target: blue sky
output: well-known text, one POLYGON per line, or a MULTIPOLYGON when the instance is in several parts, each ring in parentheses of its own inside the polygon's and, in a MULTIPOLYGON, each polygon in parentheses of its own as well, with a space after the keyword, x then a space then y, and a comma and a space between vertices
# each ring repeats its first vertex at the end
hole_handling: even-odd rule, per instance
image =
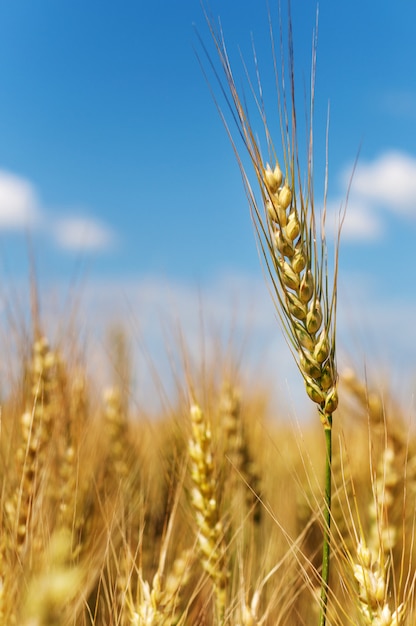
MULTIPOLYGON (((252 302, 247 295, 256 290, 259 320, 252 320, 253 336, 269 334, 268 319, 273 317, 258 261, 246 200, 234 156, 198 63, 194 48, 201 52, 194 26, 215 56, 199 0, 168 1, 40 0, 33 2, 0 0, 0 256, 5 284, 25 284, 28 262, 27 232, 34 248, 39 280, 46 289, 64 289, 81 266, 87 272, 86 309, 94 320, 122 316, 121 300, 130 314, 135 310, 141 331, 158 337, 153 311, 175 310, 178 319, 186 319, 201 293, 214 319, 233 318, 236 298, 249 310, 252 302)), ((320 1, 315 127, 316 177, 323 177, 326 113, 330 101, 329 172, 329 204, 337 210, 344 197, 353 162, 361 149, 345 226, 341 260, 341 319, 344 342, 360 361, 368 349, 389 363, 392 354, 412 372, 412 356, 416 350, 414 273, 416 222, 416 5, 408 0, 391 3, 320 1)), ((250 63, 252 32, 257 50, 265 92, 274 96, 266 2, 210 0, 210 12, 221 21, 236 78, 244 80, 238 49, 250 63)), ((300 86, 308 80, 316 3, 292 0, 296 70, 300 86)), ((275 17, 277 3, 270 2, 275 17)))

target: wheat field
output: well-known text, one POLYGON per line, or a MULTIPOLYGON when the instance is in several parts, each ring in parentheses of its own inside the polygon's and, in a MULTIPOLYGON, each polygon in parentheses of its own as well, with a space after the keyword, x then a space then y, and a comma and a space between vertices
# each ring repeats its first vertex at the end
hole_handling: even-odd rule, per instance
MULTIPOLYGON (((2 403, 1 436, 1 623, 25 625, 230 624, 316 624, 320 608, 322 531, 324 524, 322 476, 325 462, 325 444, 321 429, 313 422, 297 425, 270 403, 264 391, 242 387, 238 375, 216 365, 215 376, 188 378, 187 392, 179 394, 174 409, 150 420, 131 409, 126 380, 104 390, 99 403, 85 369, 69 366, 42 335, 34 343, 31 358, 23 364, 15 389, 2 403)), ((415 616, 413 595, 415 558, 413 547, 416 485, 415 440, 398 400, 347 371, 340 378, 340 404, 334 425, 333 468, 332 547, 327 622, 331 624, 413 624, 415 616)))
MULTIPOLYGON (((296 362, 316 419, 298 422, 280 408, 278 399, 254 379, 244 383, 231 353, 193 369, 183 352, 184 372, 170 406, 155 416, 138 410, 132 400, 130 363, 125 348, 132 338, 114 335, 108 356, 115 366, 114 384, 99 390, 86 362, 66 356, 76 352, 76 346, 49 343, 48 330, 35 315, 32 333, 21 333, 18 370, 1 398, 0 461, 1 467, 0 624, 6 626, 197 626, 336 625, 411 626, 416 622, 415 590, 416 437, 402 400, 371 371, 363 378, 352 369, 339 369, 336 357, 336 319, 338 258, 328 267, 324 210, 315 205, 311 131, 306 159, 298 154, 292 42, 289 35, 287 89, 279 92, 281 136, 274 144, 255 82, 249 84, 265 135, 266 158, 234 80, 222 33, 207 21, 220 68, 214 72, 238 130, 231 129, 220 107, 220 112, 240 166, 259 247, 262 254, 280 324, 296 362), (253 191, 244 158, 234 140, 235 131, 242 140, 259 192, 253 191)), ((336 249, 342 234, 342 211, 336 249)))

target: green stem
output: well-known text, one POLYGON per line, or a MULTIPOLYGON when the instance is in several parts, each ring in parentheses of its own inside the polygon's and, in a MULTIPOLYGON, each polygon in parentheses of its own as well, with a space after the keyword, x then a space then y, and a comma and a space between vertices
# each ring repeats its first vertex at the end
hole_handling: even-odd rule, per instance
POLYGON ((321 602, 320 626, 325 626, 326 620, 328 600, 330 565, 330 533, 331 511, 331 488, 332 466, 332 415, 325 415, 324 427, 326 448, 325 483, 324 522, 323 548, 322 565, 321 602))

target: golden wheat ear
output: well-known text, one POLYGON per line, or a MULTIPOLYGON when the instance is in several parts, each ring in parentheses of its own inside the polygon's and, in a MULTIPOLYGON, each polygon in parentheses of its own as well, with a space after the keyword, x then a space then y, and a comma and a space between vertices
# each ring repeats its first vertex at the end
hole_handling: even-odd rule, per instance
POLYGON ((325 520, 322 579, 322 609, 321 626, 325 624, 326 607, 328 599, 331 491, 332 417, 338 405, 338 377, 335 348, 338 248, 336 244, 335 268, 331 278, 328 265, 325 229, 327 176, 325 171, 325 195, 319 221, 315 207, 313 160, 313 133, 312 129, 316 54, 316 37, 313 38, 310 103, 309 142, 302 160, 298 149, 294 61, 290 9, 287 26, 288 64, 288 81, 286 82, 282 19, 280 30, 281 71, 278 70, 273 31, 271 26, 272 60, 277 88, 278 115, 281 133, 279 150, 274 144, 266 113, 256 53, 254 57, 257 88, 244 67, 253 101, 254 117, 247 104, 247 98, 240 96, 234 77, 221 28, 217 29, 206 15, 209 28, 225 79, 225 84, 204 46, 204 48, 236 128, 235 133, 229 125, 226 114, 215 100, 233 147, 241 172, 248 199, 258 244, 271 282, 271 290, 278 315, 288 343, 304 381, 308 397, 317 405, 325 433, 326 447, 325 504, 324 514, 325 520), (257 194, 253 191, 244 163, 245 158, 239 151, 237 143, 240 139, 251 163, 259 190, 257 194), (263 128, 268 161, 263 158, 263 151, 253 119, 257 119, 263 128), (301 172, 300 161, 307 163, 306 173, 301 172), (286 92, 286 84, 290 84, 290 93, 286 92))
POLYGON ((193 485, 190 495, 191 502, 197 527, 197 539, 201 565, 208 575, 212 582, 214 591, 216 616, 218 624, 224 624, 229 576, 227 565, 223 523, 221 517, 218 504, 217 487, 211 436, 211 427, 209 419, 203 412, 198 404, 192 403, 190 410, 191 434, 188 446, 190 475, 192 479, 193 485))
POLYGON ((84 580, 84 574, 79 566, 71 566, 72 556, 72 534, 66 529, 61 529, 53 532, 48 549, 41 560, 40 569, 30 582, 27 591, 22 613, 24 626, 55 624, 69 623, 73 616, 68 617, 72 601, 80 593, 84 580))

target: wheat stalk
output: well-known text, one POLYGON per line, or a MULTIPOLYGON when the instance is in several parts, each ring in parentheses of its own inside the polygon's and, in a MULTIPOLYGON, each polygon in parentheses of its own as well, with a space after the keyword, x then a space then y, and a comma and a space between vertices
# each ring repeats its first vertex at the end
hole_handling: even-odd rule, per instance
MULTIPOLYGON (((259 139, 251 122, 248 108, 237 90, 222 31, 217 32, 211 21, 207 20, 226 80, 225 87, 214 69, 237 127, 237 131, 249 156, 260 191, 260 199, 255 196, 237 146, 223 112, 217 104, 238 161, 249 203, 258 243, 269 275, 276 309, 290 347, 304 381, 307 394, 312 401, 317 404, 326 438, 325 517, 321 604, 321 625, 325 624, 328 594, 330 535, 332 431, 332 416, 338 405, 337 381, 338 377, 335 355, 335 325, 338 255, 338 244, 336 248, 335 268, 331 285, 329 277, 325 231, 327 173, 325 176, 325 195, 321 218, 321 227, 318 229, 313 186, 313 143, 312 120, 310 126, 306 158, 307 164, 306 183, 303 182, 298 151, 292 30, 289 15, 288 32, 289 45, 290 99, 285 92, 284 64, 282 60, 282 75, 278 75, 273 35, 271 28, 273 60, 278 88, 282 160, 277 159, 277 151, 273 143, 265 111, 260 75, 255 55, 258 93, 248 77, 250 87, 265 135, 270 164, 263 157, 259 139)), ((314 37, 312 60, 310 121, 313 117, 316 41, 314 37)))

